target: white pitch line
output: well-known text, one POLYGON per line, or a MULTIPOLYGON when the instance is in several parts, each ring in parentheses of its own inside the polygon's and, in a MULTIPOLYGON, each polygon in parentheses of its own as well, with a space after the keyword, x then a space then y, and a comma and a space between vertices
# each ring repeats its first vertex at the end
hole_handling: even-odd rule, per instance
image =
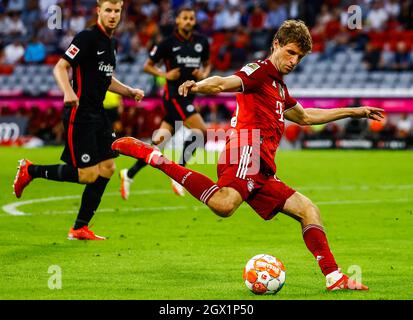
POLYGON ((19 211, 17 208, 24 205, 37 203, 48 202, 63 200, 80 198, 79 194, 76 196, 68 196, 52 197, 37 199, 35 199, 24 201, 15 202, 2 206, 3 211, 11 215, 17 216, 30 215, 29 213, 26 213, 22 211, 19 211))
MULTIPOLYGON (((73 195, 69 196, 52 197, 15 202, 2 206, 3 211, 10 215, 16 216, 31 215, 31 214, 17 209, 18 207, 29 204, 48 202, 72 199, 79 199, 81 195, 73 195)), ((395 199, 374 199, 352 200, 317 201, 313 201, 318 205, 344 205, 363 204, 374 203, 397 202, 408 202, 413 200, 410 198, 397 198, 395 199)), ((162 207, 122 208, 121 210, 125 212, 160 211, 184 210, 193 209, 191 210, 203 209, 207 209, 207 206, 160 206, 162 207)), ((144 190, 133 192, 135 194, 161 194, 170 193, 170 190, 144 190)), ((65 210, 61 211, 55 210, 57 211, 48 211, 41 213, 45 215, 64 214, 72 214, 77 212, 77 210, 65 210)), ((103 208, 98 210, 101 212, 116 212, 120 210, 116 208, 103 208)), ((106 194, 106 196, 117 196, 119 192, 111 192, 106 194)))
POLYGON ((413 185, 411 184, 407 184, 403 185, 354 185, 332 186, 310 186, 294 187, 295 189, 300 190, 373 190, 377 189, 381 190, 398 189, 402 190, 409 189, 413 189, 413 185))
MULTIPOLYGON (((363 190, 374 189, 411 189, 413 187, 410 183, 405 185, 379 185, 375 186, 367 185, 355 185, 333 186, 304 186, 295 188, 298 190, 354 190, 359 189, 363 190)), ((18 216, 27 215, 31 214, 16 209, 21 206, 30 204, 48 202, 71 199, 77 199, 81 197, 80 195, 72 195, 70 196, 66 196, 52 197, 15 202, 2 206, 3 211, 10 215, 18 216)), ((342 200, 323 202, 317 202, 317 204, 324 205, 346 204, 375 203, 396 201, 401 202, 400 199, 390 200, 342 200)), ((123 211, 142 211, 171 210, 188 209, 188 207, 155 207, 149 208, 124 208, 123 211), (164 208, 171 208, 169 209, 162 209, 164 208)), ((142 195, 167 194, 171 192, 169 189, 157 189, 155 190, 148 190, 132 191, 131 194, 142 195)), ((50 211, 50 214, 57 214, 64 213, 71 214, 78 211, 73 210, 69 210, 65 211, 50 211)), ((99 212, 113 212, 117 209, 99 209, 99 212)), ((107 196, 117 196, 119 192, 111 192, 104 194, 107 196)), ((203 208, 203 206, 199 206, 196 208, 203 208)), ((409 199, 405 200, 409 202, 409 199)))
MULTIPOLYGON (((121 210, 112 208, 107 208, 99 209, 99 213, 106 212, 111 213, 120 211, 125 212, 136 212, 159 211, 187 210, 191 210, 210 209, 205 205, 203 206, 171 206, 153 207, 131 208, 122 208, 121 210)), ((411 199, 402 198, 398 199, 366 200, 344 200, 330 201, 326 201, 314 202, 318 205, 342 205, 365 204, 374 203, 397 202, 408 202, 413 200, 411 199)), ((68 214, 73 214, 78 212, 78 210, 67 210, 63 211, 50 211, 42 212, 43 215, 68 214)))
MULTIPOLYGON (((71 195, 69 196, 57 196, 37 199, 33 199, 24 201, 15 202, 2 206, 3 211, 10 215, 19 216, 27 215, 31 215, 30 213, 26 213, 17 209, 19 207, 25 205, 37 203, 50 202, 71 199, 78 199, 82 197, 79 195, 71 195)), ((130 192, 133 194, 143 195, 150 194, 159 194, 170 193, 170 190, 144 190, 140 191, 130 192)), ((113 196, 120 194, 117 192, 111 192, 104 195, 109 196, 113 196)))
MULTIPOLYGON (((101 213, 105 212, 110 213, 119 212, 117 211, 128 212, 139 212, 158 211, 162 211, 185 210, 190 210, 209 209, 208 207, 204 205, 205 206, 172 206, 152 207, 130 208, 122 208, 121 210, 113 208, 107 208, 99 209, 98 212, 101 213)), ((48 215, 69 214, 73 214, 78 212, 78 210, 65 210, 63 211, 47 211, 40 213, 43 215, 48 215)))
POLYGON ((408 202, 413 201, 413 198, 399 198, 395 199, 377 199, 357 200, 346 200, 326 201, 319 201, 321 202, 313 201, 318 205, 342 205, 351 204, 349 205, 358 204, 381 203, 390 202, 408 202))

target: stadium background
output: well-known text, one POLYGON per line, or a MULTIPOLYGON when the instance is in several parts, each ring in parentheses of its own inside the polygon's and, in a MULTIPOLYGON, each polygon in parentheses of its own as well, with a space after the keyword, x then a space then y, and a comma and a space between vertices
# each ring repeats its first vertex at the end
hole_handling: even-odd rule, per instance
MULTIPOLYGON (((0 85, 1 138, 0 201, 2 208, 0 215, 0 299, 225 299, 259 300, 306 299, 413 299, 412 188, 412 152, 400 150, 301 150, 302 147, 335 148, 412 148, 412 47, 413 1, 313 1, 194 1, 192 5, 197 8, 200 31, 208 35, 211 42, 212 74, 228 75, 248 61, 265 57, 275 30, 287 18, 301 18, 311 27, 315 49, 286 80, 293 95, 306 107, 344 107, 368 103, 386 109, 387 119, 383 126, 363 120, 344 120, 325 126, 299 128, 288 122, 282 149, 277 155, 277 175, 285 182, 311 198, 321 210, 330 245, 340 266, 349 274, 362 269, 363 282, 372 289, 368 292, 326 292, 324 278, 302 240, 299 224, 284 215, 278 215, 270 221, 263 221, 244 203, 230 219, 218 218, 191 196, 176 197, 170 189, 168 178, 156 170, 143 169, 134 183, 130 199, 126 203, 119 196, 119 180, 116 175, 111 179, 99 209, 92 221, 94 232, 110 238, 103 242, 67 241, 66 236, 79 207, 83 185, 34 180, 18 201, 11 192, 18 159, 27 158, 37 163, 52 164, 58 160, 62 150, 62 131, 60 120, 62 97, 52 76, 53 66, 75 33, 94 20, 94 1, 18 0, 0 1, 1 66, 0 85), (280 258, 287 267, 287 285, 275 296, 255 296, 245 288, 241 277, 243 268, 250 257, 265 252, 280 258), (357 3, 362 9, 362 29, 348 30, 348 6, 357 3), (63 10, 62 29, 52 30, 47 27, 49 7, 56 4, 63 10), (50 279, 60 267, 62 274, 61 287, 50 285, 50 279), (401 52, 399 43, 405 43, 407 52, 401 52)), ((128 84, 143 87, 147 95, 141 105, 125 98, 119 133, 148 139, 162 117, 161 97, 162 81, 142 72, 143 64, 153 43, 173 28, 173 12, 183 1, 125 1, 124 17, 116 35, 120 42, 117 75, 128 84)), ((211 127, 226 127, 235 103, 233 95, 221 95, 216 97, 198 97, 197 104, 211 127)), ((216 179, 216 164, 188 163, 191 168, 216 179)), ((131 166, 135 159, 120 157, 116 159, 117 170, 131 166)), ((273 304, 267 310, 278 313, 273 304)))
MULTIPOLYGON (((125 0, 122 20, 116 35, 119 41, 117 77, 126 84, 143 88, 146 94, 144 101, 138 105, 133 100, 123 99, 123 108, 120 108, 121 122, 115 125, 119 135, 131 135, 142 138, 150 138, 152 133, 159 125, 163 112, 161 97, 164 80, 144 73, 142 67, 152 46, 173 31, 175 9, 184 4, 193 6, 197 11, 198 31, 208 36, 211 46, 212 74, 229 75, 249 61, 266 57, 275 31, 286 18, 303 19, 310 28, 314 43, 313 53, 304 59, 298 69, 284 78, 292 93, 305 107, 340 107, 370 105, 384 108, 387 116, 383 123, 364 120, 344 120, 331 124, 302 128, 289 123, 281 147, 306 148, 378 148, 403 149, 412 147, 413 75, 413 0, 359 1, 320 0, 314 1, 285 1, 277 0, 255 1, 225 0, 207 1, 173 1, 125 0), (349 10, 350 5, 357 5, 361 14, 359 28, 351 29, 351 18, 355 11, 349 10)), ((52 75, 52 68, 75 34, 95 21, 95 0, 66 1, 58 0, 1 0, 0 5, 0 122, 2 126, 1 143, 33 146, 62 143, 63 129, 60 120, 62 95, 52 75), (61 20, 57 30, 50 27, 56 12, 54 5, 61 8, 61 20), (21 128, 17 134, 10 125, 12 121, 21 128)), ((195 103, 211 128, 226 128, 235 106, 233 95, 222 95, 218 97, 199 97, 195 103)))

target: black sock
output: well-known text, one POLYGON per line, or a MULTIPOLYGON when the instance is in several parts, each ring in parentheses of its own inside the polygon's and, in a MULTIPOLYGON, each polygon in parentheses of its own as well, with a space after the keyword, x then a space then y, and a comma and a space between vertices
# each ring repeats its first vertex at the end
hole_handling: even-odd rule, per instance
POLYGON ((102 196, 107 185, 110 179, 99 176, 94 183, 86 185, 86 186, 82 195, 81 205, 79 211, 77 218, 75 222, 74 229, 78 229, 86 225, 88 225, 99 205, 101 201, 102 196))
POLYGON ((195 137, 193 137, 193 139, 184 141, 183 152, 180 159, 179 164, 183 166, 186 166, 187 161, 189 161, 191 157, 192 157, 196 150, 196 146, 192 145, 193 146, 189 146, 195 141, 195 137))
POLYGON ((127 176, 132 179, 141 169, 147 165, 144 160, 140 159, 136 161, 136 162, 132 167, 128 169, 127 176))
POLYGON ((30 165, 28 168, 28 173, 34 178, 42 178, 50 180, 59 181, 73 182, 78 183, 78 169, 72 166, 65 164, 59 165, 30 165))

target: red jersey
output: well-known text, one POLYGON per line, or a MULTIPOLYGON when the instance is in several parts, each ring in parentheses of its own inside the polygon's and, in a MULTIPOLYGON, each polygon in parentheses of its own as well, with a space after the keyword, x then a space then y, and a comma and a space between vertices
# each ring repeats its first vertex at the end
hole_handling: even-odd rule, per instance
POLYGON ((252 129, 259 129, 260 153, 260 157, 265 163, 274 173, 276 172, 275 155, 277 149, 284 131, 284 121, 283 112, 288 109, 294 107, 298 102, 290 96, 281 75, 269 59, 265 59, 248 64, 234 74, 242 80, 242 93, 236 93, 237 108, 231 120, 231 126, 239 133, 246 129, 252 132, 252 129))

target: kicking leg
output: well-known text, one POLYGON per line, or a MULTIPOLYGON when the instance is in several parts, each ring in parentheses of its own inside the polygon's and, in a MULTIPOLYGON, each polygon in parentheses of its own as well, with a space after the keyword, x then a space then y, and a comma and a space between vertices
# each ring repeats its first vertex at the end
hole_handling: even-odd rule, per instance
POLYGON ((116 140, 112 145, 112 149, 118 151, 122 154, 131 156, 143 160, 147 163, 163 172, 186 188, 192 196, 209 206, 213 212, 223 217, 228 217, 237 209, 242 202, 241 195, 235 190, 231 188, 220 188, 209 178, 202 174, 179 165, 163 156, 159 150, 155 147, 130 137, 125 137, 116 140))
POLYGON ((316 259, 322 272, 326 277, 326 285, 328 290, 344 289, 363 290, 367 290, 368 288, 360 283, 357 283, 341 273, 339 269, 332 253, 330 250, 326 235, 323 228, 320 213, 320 211, 317 206, 313 204, 311 200, 298 192, 295 192, 286 202, 282 210, 283 213, 292 217, 301 223, 304 242, 309 250, 316 259))
MULTIPOLYGON (((187 163, 191 158, 195 152, 198 146, 202 143, 202 147, 205 143, 206 133, 206 126, 200 114, 197 113, 193 114, 184 121, 183 125, 191 130, 191 136, 188 141, 187 139, 184 140, 183 151, 181 157, 178 163, 185 167, 187 163)), ((185 192, 183 186, 176 181, 171 179, 172 184, 172 188, 175 193, 180 196, 184 196, 185 192)))
MULTIPOLYGON (((172 135, 174 131, 173 127, 168 123, 164 121, 163 121, 159 129, 155 131, 153 136, 152 143, 160 148, 169 140, 172 135)), ((142 159, 138 159, 134 165, 130 168, 127 171, 127 177, 131 179, 133 179, 136 174, 144 167, 147 165, 142 159)))
MULTIPOLYGON (((120 170, 119 175, 121 181, 120 185, 120 189, 121 197, 125 200, 129 199, 130 191, 130 187, 133 182, 134 176, 143 168, 148 164, 141 159, 138 159, 133 166, 128 169, 124 169, 120 170)), ((165 121, 162 121, 160 128, 154 132, 152 143, 153 144, 161 148, 163 147, 166 142, 170 139, 174 131, 174 129, 170 124, 165 121)))

